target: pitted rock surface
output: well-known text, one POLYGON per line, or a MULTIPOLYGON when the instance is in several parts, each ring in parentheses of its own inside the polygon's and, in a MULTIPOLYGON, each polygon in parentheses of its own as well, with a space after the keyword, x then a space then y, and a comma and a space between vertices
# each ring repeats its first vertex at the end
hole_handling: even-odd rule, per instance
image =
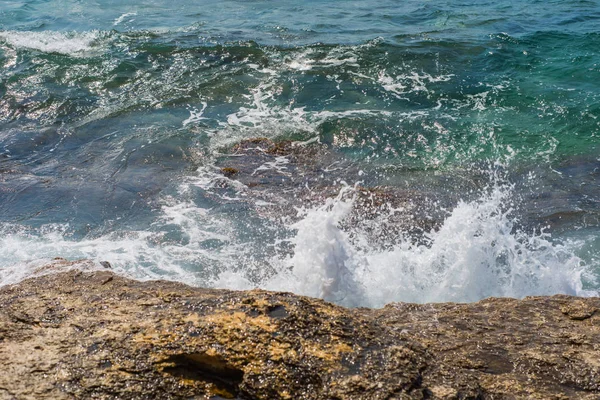
POLYGON ((391 304, 381 309, 347 309, 315 299, 290 294, 256 290, 242 292, 195 288, 167 281, 140 282, 120 277, 109 271, 84 272, 73 270, 34 278, 0 289, 0 399, 11 399, 438 399, 600 399, 600 299, 563 296, 527 298, 523 300, 492 298, 471 304, 391 304))

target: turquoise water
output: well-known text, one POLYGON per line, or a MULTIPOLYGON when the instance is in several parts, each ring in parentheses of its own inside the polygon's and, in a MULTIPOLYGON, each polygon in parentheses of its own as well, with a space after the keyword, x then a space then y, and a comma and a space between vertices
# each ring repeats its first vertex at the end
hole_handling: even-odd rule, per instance
POLYGON ((596 1, 526 2, 355 2, 177 1, 5 0, 0 7, 0 277, 5 284, 35 273, 35 267, 56 257, 109 261, 116 271, 140 279, 166 278, 203 286, 289 290, 349 305, 378 306, 391 301, 474 301, 484 297, 564 293, 597 296, 600 285, 600 6, 596 1), (293 141, 307 150, 319 146, 326 149, 299 165, 293 155, 232 156, 241 141, 257 137, 293 141), (386 193, 375 210, 361 210, 362 187, 369 193, 386 193), (219 170, 226 165, 242 171, 229 179, 219 170))

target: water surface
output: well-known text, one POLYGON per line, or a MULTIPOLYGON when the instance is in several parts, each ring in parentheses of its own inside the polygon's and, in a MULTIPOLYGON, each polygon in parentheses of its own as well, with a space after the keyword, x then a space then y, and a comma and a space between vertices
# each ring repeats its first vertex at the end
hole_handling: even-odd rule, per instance
POLYGON ((597 31, 600 7, 595 1, 416 2, 234 1, 179 1, 5 0, 0 7, 0 275, 3 284, 18 281, 52 258, 107 260, 119 272, 140 279, 175 279, 196 285, 235 288, 261 287, 318 296, 347 305, 379 306, 391 301, 473 301, 490 296, 522 296, 561 293, 596 296, 600 287, 600 35, 597 31), (255 167, 245 154, 233 154, 238 143, 253 138, 298 142, 300 147, 322 147, 300 166, 292 154, 265 155, 255 167), (363 193, 379 193, 376 210, 364 210, 363 193), (246 175, 225 177, 220 169, 230 165, 242 170, 253 167, 246 175), (248 179, 260 179, 260 186, 248 185, 248 179))

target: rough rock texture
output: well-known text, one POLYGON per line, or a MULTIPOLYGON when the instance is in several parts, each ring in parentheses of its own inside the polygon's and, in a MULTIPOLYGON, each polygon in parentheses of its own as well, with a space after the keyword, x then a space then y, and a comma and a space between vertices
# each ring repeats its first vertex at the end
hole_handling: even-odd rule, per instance
POLYGON ((0 290, 0 399, 62 399, 73 398, 132 399, 447 399, 600 399, 600 299, 562 296, 528 298, 523 300, 491 298, 474 304, 391 304, 382 309, 347 309, 318 300, 285 293, 275 293, 257 290, 245 292, 202 289, 165 281, 139 282, 120 277, 108 271, 84 272, 75 270, 34 278, 0 290))

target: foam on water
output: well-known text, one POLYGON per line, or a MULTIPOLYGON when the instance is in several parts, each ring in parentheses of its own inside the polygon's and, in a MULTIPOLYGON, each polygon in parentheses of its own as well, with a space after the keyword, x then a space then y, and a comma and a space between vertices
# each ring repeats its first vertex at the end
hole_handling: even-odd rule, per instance
MULTIPOLYGON (((349 46, 338 46, 328 49, 301 48, 282 54, 273 50, 266 51, 270 63, 268 68, 252 63, 245 64, 253 71, 249 74, 257 79, 257 83, 248 89, 248 93, 241 96, 245 103, 234 112, 228 114, 225 121, 218 121, 218 128, 210 131, 211 147, 218 149, 232 145, 244 139, 255 137, 265 137, 272 138, 292 133, 312 137, 316 134, 323 123, 347 118, 359 120, 363 118, 378 117, 389 119, 413 120, 428 116, 428 110, 391 111, 378 107, 372 107, 368 98, 361 102, 356 102, 352 109, 332 111, 327 109, 313 110, 292 101, 282 101, 290 85, 290 79, 295 73, 322 75, 330 82, 334 82, 339 96, 343 96, 344 89, 339 86, 344 81, 337 73, 342 72, 354 76, 356 80, 366 81, 385 91, 396 95, 420 92, 430 93, 430 85, 451 80, 455 75, 441 74, 435 76, 415 70, 392 78, 381 72, 373 71, 355 72, 364 69, 359 65, 360 52, 377 45, 380 41, 374 40, 361 45, 349 46)), ((206 102, 201 100, 201 106, 190 110, 190 117, 183 121, 184 127, 192 126, 207 119, 204 115, 207 108, 206 102)), ((296 89, 303 86, 291 80, 296 89)))
POLYGON ((236 234, 232 227, 231 221, 219 215, 212 214, 209 208, 200 207, 186 199, 191 186, 211 188, 214 176, 207 173, 207 177, 192 181, 182 186, 177 198, 167 196, 163 199, 159 214, 146 230, 120 229, 101 235, 91 235, 83 239, 73 238, 69 224, 47 224, 35 229, 13 224, 0 224, 0 285, 12 284, 28 277, 37 275, 40 266, 50 263, 57 257, 72 260, 90 260, 100 269, 103 261, 109 262, 115 272, 138 280, 157 279, 175 280, 198 286, 206 286, 208 279, 218 272, 222 266, 239 264, 239 258, 247 254, 243 245, 234 241, 236 234))
MULTIPOLYGON (((100 237, 81 240, 74 240, 64 233, 67 227, 54 226, 31 232, 6 232, 0 240, 0 248, 3 252, 0 267, 0 285, 16 283, 28 277, 37 275, 39 268, 45 264, 52 263, 54 258, 61 257, 71 260, 92 260, 98 268, 102 268, 100 263, 107 260, 115 272, 139 280, 156 279, 176 280, 199 286, 203 284, 201 276, 190 271, 190 265, 211 265, 211 261, 218 256, 223 263, 223 254, 199 247, 201 238, 193 236, 197 233, 206 239, 211 233, 207 231, 191 229, 188 233, 192 238, 184 244, 164 242, 165 232, 133 231, 108 234, 100 237)), ((182 228, 192 228, 188 223, 190 210, 180 209, 173 222, 180 222, 182 228)), ((236 251, 233 246, 230 251, 236 251)), ((199 212, 194 208, 193 213, 199 212)))
MULTIPOLYGON (((546 295, 560 293, 583 296, 598 295, 597 291, 583 289, 583 279, 594 280, 590 270, 574 252, 584 243, 575 241, 560 243, 554 242, 549 234, 532 234, 517 229, 511 208, 505 206, 511 202, 511 186, 496 184, 474 202, 461 202, 449 215, 440 229, 427 234, 428 244, 417 244, 405 239, 390 249, 382 250, 367 247, 361 239, 359 229, 350 233, 340 228, 340 223, 351 211, 354 200, 346 195, 351 188, 344 189, 336 199, 331 199, 319 207, 302 211, 304 218, 290 226, 298 232, 291 240, 295 252, 287 258, 271 260, 278 272, 257 285, 272 290, 283 290, 321 298, 348 306, 360 306, 379 307, 393 301, 422 302, 470 302, 491 296, 520 298, 531 295, 546 295)), ((214 286, 246 289, 256 286, 240 272, 226 272, 215 281, 214 286)))
POLYGON ((11 46, 17 48, 24 48, 38 50, 47 53, 56 53, 74 56, 81 55, 94 49, 104 34, 98 31, 80 32, 82 33, 68 32, 44 31, 40 32, 26 31, 0 31, 0 40, 4 41, 11 46))
POLYGON ((293 250, 290 254, 259 258, 251 250, 268 244, 249 243, 223 215, 183 200, 167 199, 152 231, 122 231, 82 240, 72 240, 67 233, 68 226, 50 225, 30 231, 17 226, 3 226, 0 242, 1 256, 0 281, 4 284, 14 283, 37 273, 40 266, 56 257, 110 262, 117 272, 139 279, 166 279, 182 281, 193 285, 235 289, 261 288, 288 291, 321 298, 348 306, 378 307, 393 301, 424 302, 458 301, 469 302, 492 296, 517 297, 562 293, 583 296, 598 295, 597 291, 583 289, 584 280, 596 284, 591 270, 597 266, 587 265, 575 254, 586 243, 575 240, 557 242, 547 233, 529 233, 518 229, 512 206, 512 185, 494 183, 475 201, 461 202, 451 211, 439 229, 429 233, 419 243, 403 238, 383 250, 368 244, 359 224, 342 229, 342 224, 354 207, 355 188, 345 185, 337 197, 328 199, 320 206, 298 210, 299 216, 285 222, 288 235, 271 237, 272 242, 287 242, 293 250))
POLYGON ((113 26, 117 26, 125 21, 127 22, 131 22, 135 20, 133 17, 137 16, 139 14, 136 12, 126 12, 128 13, 124 13, 114 20, 113 26))

